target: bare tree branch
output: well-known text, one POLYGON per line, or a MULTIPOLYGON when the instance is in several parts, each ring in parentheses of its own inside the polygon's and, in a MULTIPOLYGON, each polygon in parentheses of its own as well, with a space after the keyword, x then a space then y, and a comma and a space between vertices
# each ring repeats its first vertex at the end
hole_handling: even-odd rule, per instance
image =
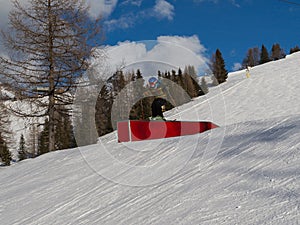
POLYGON ((2 30, 1 34, 3 38, 4 44, 9 52, 9 57, 0 57, 2 73, 5 77, 3 84, 9 85, 19 99, 27 100, 28 103, 35 105, 33 112, 24 112, 23 107, 12 106, 10 110, 21 116, 28 117, 40 117, 47 116, 49 121, 49 151, 54 150, 55 138, 54 139, 55 125, 54 114, 65 106, 72 104, 73 98, 73 93, 79 79, 89 67, 91 63, 89 59, 95 50, 93 41, 100 40, 101 29, 100 18, 93 20, 89 19, 88 12, 89 9, 84 0, 31 0, 28 7, 22 6, 18 0, 13 0, 13 8, 9 15, 9 27, 7 31, 2 30))

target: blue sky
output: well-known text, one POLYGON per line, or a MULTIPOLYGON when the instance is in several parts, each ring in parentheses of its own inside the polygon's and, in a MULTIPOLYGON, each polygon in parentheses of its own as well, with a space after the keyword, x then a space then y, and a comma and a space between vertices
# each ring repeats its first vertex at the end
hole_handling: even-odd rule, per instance
MULTIPOLYGON (((181 45, 193 52, 202 60, 209 59, 218 47, 221 51, 228 70, 233 72, 235 64, 241 63, 248 49, 254 47, 260 47, 263 43, 270 52, 273 43, 278 43, 289 53, 290 48, 300 45, 300 0, 289 0, 297 4, 290 4, 286 1, 274 0, 86 0, 91 6, 90 12, 91 18, 102 14, 103 20, 105 37, 103 45, 118 46, 127 42, 133 49, 124 51, 119 61, 129 58, 138 60, 141 53, 144 59, 153 59, 153 52, 145 52, 143 48, 131 44, 137 42, 147 40, 155 40, 146 43, 146 48, 155 46, 160 40, 167 41, 181 45), (142 49, 142 53, 137 50, 142 49)), ((0 12, 0 28, 7 26, 7 15, 11 8, 11 1, 5 0, 0 0, 1 5, 0 12)), ((171 57, 165 52, 177 52, 173 49, 169 50, 164 46, 159 52, 156 48, 156 58, 171 57)), ((165 60, 170 64, 181 66, 179 52, 176 59, 165 60)), ((19 0, 22 4, 26 4, 30 0, 19 0)), ((190 58, 185 58, 185 64, 190 58)), ((0 55, 4 52, 0 48, 0 55)))
MULTIPOLYGON (((204 53, 209 59, 212 53, 218 48, 221 50, 228 70, 232 71, 235 63, 241 63, 249 48, 263 45, 265 45, 269 51, 274 43, 279 43, 288 53, 291 48, 300 44, 300 6, 282 1, 274 0, 122 0, 118 1, 114 0, 105 0, 111 6, 111 11, 104 16, 105 32, 106 38, 104 44, 115 45, 119 42, 128 41, 155 40, 161 36, 177 36, 188 37, 196 35, 206 50, 204 53)), ((295 3, 300 3, 300 0, 294 0, 295 3)))

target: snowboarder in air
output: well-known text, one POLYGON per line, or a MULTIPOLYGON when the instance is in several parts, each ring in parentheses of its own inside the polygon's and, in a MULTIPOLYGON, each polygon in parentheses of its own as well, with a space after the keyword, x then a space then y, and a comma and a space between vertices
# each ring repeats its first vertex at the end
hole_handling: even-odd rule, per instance
POLYGON ((161 81, 155 77, 150 77, 148 80, 148 89, 144 94, 145 97, 148 97, 155 96, 155 98, 151 105, 152 116, 148 119, 153 120, 165 120, 163 113, 165 111, 166 105, 166 99, 165 101, 166 96, 165 92, 161 84, 161 81))

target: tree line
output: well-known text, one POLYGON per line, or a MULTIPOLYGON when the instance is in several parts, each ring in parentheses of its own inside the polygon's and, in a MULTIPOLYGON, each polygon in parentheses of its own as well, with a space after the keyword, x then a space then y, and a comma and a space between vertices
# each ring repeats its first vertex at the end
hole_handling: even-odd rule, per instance
MULTIPOLYGON (((242 62, 242 68, 244 69, 248 66, 252 67, 272 61, 275 61, 280 59, 285 58, 286 54, 284 49, 280 46, 281 45, 277 43, 272 45, 271 51, 269 52, 265 46, 266 45, 262 45, 260 49, 257 47, 249 48, 245 57, 242 62)), ((292 48, 291 47, 289 54, 292 54, 296 52, 300 51, 300 47, 296 46, 292 48)))

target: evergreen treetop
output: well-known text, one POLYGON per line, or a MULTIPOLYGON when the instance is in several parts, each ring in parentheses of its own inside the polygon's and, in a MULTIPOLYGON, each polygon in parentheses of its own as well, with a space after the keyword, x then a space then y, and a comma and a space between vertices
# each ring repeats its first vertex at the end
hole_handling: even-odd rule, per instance
POLYGON ((23 133, 20 138, 19 146, 18 151, 18 155, 19 161, 21 161, 25 159, 27 159, 26 149, 25 144, 26 146, 25 141, 25 139, 23 133))
POLYGON ((263 45, 262 44, 261 50, 260 59, 259 63, 262 64, 266 63, 270 61, 269 54, 267 48, 263 45))
POLYGON ((225 67, 225 62, 222 55, 221 51, 218 48, 215 53, 216 54, 213 54, 211 61, 211 68, 212 72, 216 79, 219 84, 220 84, 226 81, 228 77, 228 72, 225 67))

